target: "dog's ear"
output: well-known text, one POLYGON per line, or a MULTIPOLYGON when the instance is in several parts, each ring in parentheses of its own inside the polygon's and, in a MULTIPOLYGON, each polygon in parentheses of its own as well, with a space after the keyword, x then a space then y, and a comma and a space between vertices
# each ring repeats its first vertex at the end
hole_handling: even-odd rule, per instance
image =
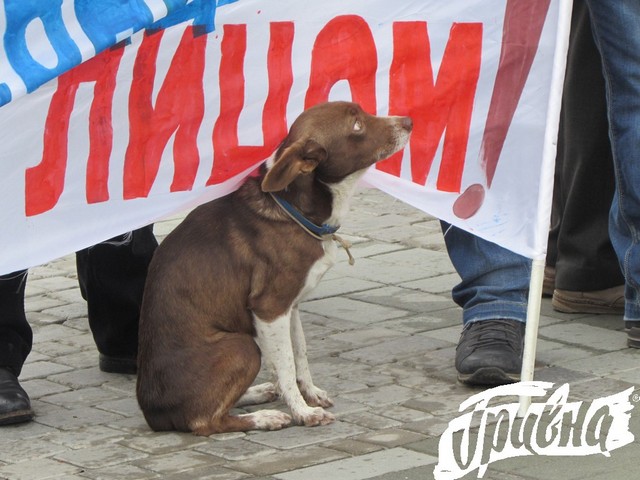
POLYGON ((274 163, 265 176, 261 185, 262 192, 273 192, 280 191, 286 188, 298 175, 311 173, 317 166, 322 161, 327 158, 327 152, 320 144, 313 140, 310 139, 296 142, 285 148, 281 154, 276 158, 274 163))

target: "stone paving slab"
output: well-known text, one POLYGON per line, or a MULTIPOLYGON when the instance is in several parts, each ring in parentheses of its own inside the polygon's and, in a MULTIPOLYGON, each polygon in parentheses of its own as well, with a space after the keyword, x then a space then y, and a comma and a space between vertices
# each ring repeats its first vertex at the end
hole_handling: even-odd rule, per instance
MULTIPOLYGON (((334 424, 315 428, 294 427, 274 432, 249 432, 199 437, 183 433, 150 431, 135 401, 135 376, 105 374, 97 368, 98 357, 86 319, 86 306, 79 292, 73 254, 31 270, 27 281, 26 307, 34 332, 34 346, 20 380, 30 395, 37 418, 25 425, 0 427, 0 479, 20 480, 61 479, 112 479, 231 480, 252 479, 407 480, 430 479, 441 456, 439 448, 442 435, 460 414, 460 404, 483 391, 456 383, 455 349, 461 328, 461 310, 451 301, 450 290, 459 280, 447 257, 438 221, 375 190, 363 190, 354 201, 352 211, 341 232, 353 243, 354 267, 340 251, 337 263, 301 308, 308 344, 311 371, 318 385, 328 390, 336 405, 330 410, 338 417, 334 424)), ((553 310, 548 299, 542 301, 536 379, 570 386, 570 401, 589 402, 630 389, 637 393, 640 382, 640 352, 626 347, 621 317, 606 315, 560 314, 553 310)), ((629 427, 636 440, 606 456, 566 457, 535 455, 490 463, 484 477, 492 480, 573 479, 583 478, 632 479, 640 456, 640 411, 633 406, 629 427)), ((469 443, 494 441, 480 432, 481 418, 477 415, 470 424, 469 443)), ((184 216, 178 215, 156 225, 155 232, 161 240, 184 216)), ((506 398, 491 401, 493 408, 507 402, 506 398)), ((287 410, 280 401, 266 407, 287 410)), ((477 469, 462 478, 477 478, 477 469)))

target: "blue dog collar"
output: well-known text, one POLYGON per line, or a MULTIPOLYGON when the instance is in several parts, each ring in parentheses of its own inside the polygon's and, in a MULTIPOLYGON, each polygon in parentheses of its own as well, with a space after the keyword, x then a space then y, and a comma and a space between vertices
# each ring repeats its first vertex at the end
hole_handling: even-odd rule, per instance
POLYGON ((310 233, 317 237, 322 237, 326 235, 330 235, 335 234, 340 227, 327 224, 317 225, 309 220, 298 210, 288 202, 272 193, 270 193, 271 196, 280 207, 293 219, 301 226, 310 233))

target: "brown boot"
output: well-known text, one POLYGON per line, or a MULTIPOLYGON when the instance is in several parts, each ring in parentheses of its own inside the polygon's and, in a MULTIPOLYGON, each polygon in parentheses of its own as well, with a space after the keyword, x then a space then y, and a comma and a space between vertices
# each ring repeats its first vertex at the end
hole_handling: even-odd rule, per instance
POLYGON ((624 285, 607 289, 587 292, 572 291, 556 289, 553 294, 552 303, 553 308, 557 311, 565 313, 611 314, 623 314, 625 305, 624 292, 624 285))

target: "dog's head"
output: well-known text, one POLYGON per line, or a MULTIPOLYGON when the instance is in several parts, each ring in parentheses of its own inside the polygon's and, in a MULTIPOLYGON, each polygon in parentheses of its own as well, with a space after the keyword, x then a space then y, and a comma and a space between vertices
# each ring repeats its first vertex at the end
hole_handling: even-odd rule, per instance
POLYGON ((318 179, 329 184, 338 182, 353 173, 366 169, 378 161, 385 159, 405 146, 409 138, 413 125, 410 117, 379 117, 364 112, 359 105, 349 102, 327 102, 310 108, 302 113, 294 122, 287 136, 276 153, 273 166, 268 171, 262 183, 262 191, 273 192, 283 190, 298 176, 314 172, 318 179))

